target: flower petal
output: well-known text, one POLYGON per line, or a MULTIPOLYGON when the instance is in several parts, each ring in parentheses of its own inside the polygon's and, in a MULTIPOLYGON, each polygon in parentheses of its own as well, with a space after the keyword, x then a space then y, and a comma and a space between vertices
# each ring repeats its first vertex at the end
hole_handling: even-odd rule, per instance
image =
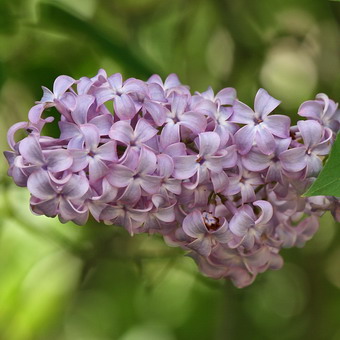
POLYGON ((87 119, 88 113, 90 106, 94 103, 95 97, 94 97, 90 95, 79 95, 76 99, 76 106, 74 110, 71 113, 72 118, 75 123, 79 125, 87 123, 87 119))
POLYGON ((237 236, 242 237, 248 232, 249 228, 250 228, 254 226, 254 222, 252 218, 244 211, 239 211, 234 215, 229 223, 229 229, 237 236))
POLYGON ((200 211, 196 209, 191 213, 184 218, 182 226, 185 233, 189 236, 193 238, 199 238, 205 235, 208 231, 205 225, 202 215, 200 211))
POLYGON ((130 97, 129 95, 123 93, 121 96, 115 96, 114 99, 114 110, 116 115, 122 120, 128 120, 133 118, 137 112, 133 101, 130 97))
POLYGON ((109 133, 109 137, 122 143, 126 145, 130 145, 131 141, 135 140, 134 139, 134 133, 132 128, 129 122, 127 121, 119 121, 115 123, 114 123, 111 128, 109 133))
POLYGON ((279 155, 279 158, 284 169, 291 172, 296 172, 300 171, 305 168, 307 164, 306 155, 306 151, 305 147, 297 147, 299 148, 290 149, 283 152, 279 155))
POLYGON ((46 158, 46 162, 48 170, 52 172, 60 172, 70 168, 73 162, 73 159, 71 155, 67 150, 62 149, 60 150, 52 150, 45 153, 46 158))
POLYGON ((188 179, 190 178, 198 171, 199 165, 196 161, 197 160, 197 156, 176 156, 178 157, 174 157, 174 169, 173 176, 177 179, 188 179))
POLYGON ((278 100, 269 95, 269 93, 265 90, 261 88, 258 91, 255 98, 254 106, 255 112, 260 116, 257 118, 264 118, 278 106, 281 102, 278 100))
POLYGON ((53 92, 56 98, 58 98, 68 90, 75 82, 76 81, 72 78, 68 76, 62 75, 63 76, 58 76, 55 80, 53 86, 53 92))
POLYGON ((47 200, 51 199, 57 195, 54 189, 51 184, 50 179, 46 171, 42 170, 38 170, 38 171, 33 172, 29 177, 27 181, 27 187, 31 194, 36 197, 43 200, 47 200))
POLYGON ((220 139, 219 135, 215 132, 204 132, 199 134, 198 138, 199 142, 198 141, 199 147, 199 155, 203 157, 208 155, 212 155, 216 153, 218 151, 220 144, 220 139))
POLYGON ((34 165, 43 165, 45 162, 44 156, 43 156, 40 144, 39 143, 37 138, 31 135, 22 140, 19 145, 19 149, 20 153, 24 158, 26 161, 34 165))
POLYGON ((74 174, 70 179, 63 187, 61 191, 62 195, 67 198, 70 199, 74 199, 79 198, 85 195, 89 188, 89 184, 87 179, 85 176, 77 175, 74 174))
POLYGON ((323 127, 316 121, 312 120, 308 120, 306 121, 298 121, 297 125, 301 133, 304 143, 305 147, 308 149, 312 147, 317 145, 320 141, 322 137, 323 133, 323 127))
POLYGON ((253 144, 255 135, 255 127, 250 125, 246 125, 243 127, 235 133, 234 137, 235 139, 235 143, 240 154, 243 155, 247 154, 251 148, 253 144))
POLYGON ((254 111, 247 105, 237 100, 236 100, 234 104, 233 105, 233 114, 231 117, 230 121, 235 123, 246 124, 254 124, 254 111))
POLYGON ((255 136, 255 140, 257 145, 261 152, 267 155, 268 155, 274 152, 276 146, 274 136, 261 124, 257 126, 257 130, 255 136))
POLYGON ((266 118, 262 124, 263 125, 269 130, 272 135, 282 138, 288 138, 289 136, 289 132, 290 124, 291 122, 289 117, 288 116, 280 115, 271 115, 266 118))
POLYGON ((137 123, 135 129, 135 140, 141 143, 143 143, 149 140, 154 136, 157 134, 158 130, 151 126, 145 119, 141 118, 140 118, 137 123))

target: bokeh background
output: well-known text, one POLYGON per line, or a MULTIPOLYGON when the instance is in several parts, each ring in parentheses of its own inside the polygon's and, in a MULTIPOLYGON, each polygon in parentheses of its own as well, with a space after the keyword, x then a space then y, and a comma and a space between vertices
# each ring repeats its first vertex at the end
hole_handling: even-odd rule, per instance
MULTIPOLYGON (((340 228, 328 214, 322 217, 320 230, 304 249, 290 249, 283 251, 286 266, 281 270, 260 275, 252 286, 241 290, 233 287, 230 283, 210 280, 199 274, 194 263, 178 249, 167 247, 159 237, 141 235, 131 238, 123 229, 91 223, 82 227, 70 223, 63 225, 58 220, 34 216, 29 211, 27 190, 16 187, 6 175, 7 165, 3 157, 0 163, 0 340, 108 340, 267 339, 290 340, 301 339, 340 340, 340 228)), ((41 85, 52 88, 53 81, 59 74, 66 74, 76 78, 95 75, 99 68, 105 68, 109 74, 121 71, 125 78, 133 76, 146 80, 153 72, 165 76, 173 71, 194 91, 204 91, 210 84, 216 91, 226 86, 235 87, 241 100, 251 105, 257 89, 264 86, 273 96, 283 101, 279 109, 295 118, 299 104, 323 91, 336 100, 340 101, 340 2, 321 0, 224 1, 220 0, 102 0, 14 0, 0 0, 0 150, 7 150, 6 131, 13 123, 27 119, 28 109, 42 96, 41 85)))

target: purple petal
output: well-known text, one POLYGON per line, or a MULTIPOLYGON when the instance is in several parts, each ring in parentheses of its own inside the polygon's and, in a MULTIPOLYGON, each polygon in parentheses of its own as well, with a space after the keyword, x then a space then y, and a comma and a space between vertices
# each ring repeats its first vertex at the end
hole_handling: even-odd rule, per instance
POLYGON ((105 176, 108 171, 108 168, 104 162, 100 159, 95 156, 96 157, 88 157, 89 161, 89 178, 91 183, 92 183, 105 176))
POLYGON ((271 160, 269 156, 262 153, 253 148, 250 152, 242 157, 242 163, 247 170, 252 171, 259 172, 264 170, 270 166, 271 162, 271 160))
POLYGON ((297 125, 302 136, 304 143, 304 144, 307 149, 318 144, 320 141, 322 137, 323 131, 323 127, 317 121, 311 120, 307 120, 309 121, 298 121, 297 125))
POLYGON ((32 203, 32 201, 31 200, 32 209, 35 213, 36 212, 40 214, 42 213, 48 217, 55 217, 58 213, 59 202, 59 198, 55 197, 54 198, 42 201, 38 203, 32 203), (37 210, 38 207, 39 211, 39 213, 37 210))
POLYGON ((148 174, 152 174, 156 169, 157 165, 157 158, 153 151, 145 147, 142 147, 139 158, 139 162, 137 168, 137 172, 139 173, 148 174))
POLYGON ((160 139, 162 147, 165 148, 170 145, 173 144, 180 142, 179 126, 178 124, 174 124, 171 120, 171 122, 166 123, 161 132, 160 139))
POLYGON ((116 148, 116 143, 115 141, 111 141, 102 145, 98 148, 97 148, 95 153, 100 159, 108 161, 114 162, 118 161, 118 158, 116 148))
POLYGON ((307 117, 313 119, 318 120, 321 118, 323 111, 323 106, 320 102, 313 100, 303 102, 299 108, 298 113, 300 116, 307 117))
POLYGON ((234 215, 229 223, 229 228, 236 236, 243 237, 254 224, 253 220, 247 213, 243 211, 240 211, 234 215))
POLYGON ((133 180, 134 181, 131 181, 119 199, 119 201, 120 201, 125 204, 129 204, 133 205, 138 202, 141 196, 141 188, 137 181, 133 180))
POLYGON ((248 183, 241 183, 240 187, 241 189, 241 191, 242 203, 251 202, 253 202, 256 198, 254 187, 248 183))
POLYGON ((43 104, 38 104, 32 107, 29 112, 28 115, 29 120, 34 124, 38 123, 41 118, 41 116, 45 108, 45 104, 41 103, 43 104))
POLYGON ((84 136, 85 141, 85 145, 88 150, 96 150, 97 147, 99 143, 100 139, 99 131, 96 126, 95 126, 91 124, 85 124, 80 127, 80 128, 84 136))
POLYGON ((98 108, 106 102, 113 99, 115 96, 115 92, 109 87, 99 87, 101 88, 96 89, 95 96, 96 96, 97 106, 98 108))
POLYGON ((202 114, 195 112, 186 112, 180 116, 180 124, 191 130, 192 132, 197 133, 203 132, 206 128, 207 124, 206 119, 202 114))
POLYGON ((173 178, 168 178, 170 179, 165 180, 163 184, 164 188, 174 194, 179 195, 181 194, 181 181, 173 178))
POLYGON ((93 96, 89 95, 81 95, 77 97, 76 102, 76 106, 73 112, 71 112, 72 119, 73 119, 75 123, 79 125, 87 123, 87 117, 90 106, 94 103, 95 98, 93 96))
POLYGON ((182 115, 184 112, 187 106, 188 100, 188 96, 184 95, 180 95, 176 93, 175 93, 172 99, 171 106, 171 111, 174 115, 178 117, 182 115))
POLYGON ((303 147, 300 147, 288 150, 287 150, 283 152, 279 155, 279 158, 284 169, 291 172, 296 172, 300 171, 305 168, 307 164, 306 155, 306 149, 303 147))
POLYGON ((232 105, 234 101, 236 98, 236 91, 234 88, 228 87, 229 88, 225 88, 218 92, 216 96, 216 99, 218 99, 221 105, 232 105))
POLYGON ((115 96, 114 99, 114 109, 115 113, 119 118, 123 120, 127 120, 131 119, 135 116, 136 112, 136 108, 132 99, 127 95, 123 93, 121 96, 115 96))
POLYGON ((288 116, 278 115, 272 115, 267 117, 261 125, 264 125, 270 132, 273 135, 281 138, 285 138, 289 137, 289 132, 290 124, 291 122, 289 117, 288 116))
POLYGON ((255 136, 255 140, 257 145, 261 152, 262 152, 267 155, 268 155, 274 152, 276 146, 274 136, 261 124, 257 126, 257 130, 255 136))
POLYGON ((264 118, 278 106, 281 102, 278 100, 269 95, 267 91, 261 88, 258 91, 255 98, 254 108, 256 113, 259 114, 259 118, 264 118))
POLYGON ((40 199, 45 200, 49 200, 56 196, 57 195, 51 184, 50 179, 46 171, 42 170, 40 170, 33 172, 29 177, 27 183, 27 187, 31 194, 40 199))
POLYGON ((69 199, 74 199, 79 198, 85 195, 89 188, 89 184, 87 179, 85 176, 77 175, 74 174, 70 179, 63 187, 61 192, 63 196, 68 198, 69 199))
POLYGON ((109 137, 122 143, 126 145, 127 145, 131 144, 129 143, 134 140, 134 133, 132 128, 129 122, 125 121, 119 121, 115 123, 114 123, 111 128, 109 133, 109 137))
POLYGON ((240 154, 244 155, 244 154, 248 153, 251 148, 253 144, 255 135, 255 131, 256 131, 254 126, 246 125, 239 130, 238 130, 234 136, 235 138, 235 142, 238 150, 240 154))
POLYGON ((165 154, 159 154, 158 156, 157 154, 158 169, 159 175, 164 178, 169 177, 170 177, 174 169, 174 164, 173 159, 169 156, 165 154))
POLYGON ((60 139, 64 140, 65 139, 70 139, 74 137, 81 136, 82 138, 82 134, 80 129, 76 124, 64 121, 59 121, 58 124, 61 132, 60 137, 60 139))
POLYGON ((28 136, 21 141, 19 145, 19 149, 20 153, 24 158, 25 160, 31 164, 36 165, 43 165, 45 162, 44 156, 43 156, 40 144, 39 143, 37 138, 33 136, 28 136))
POLYGON ((18 122, 10 127, 7 133, 7 141, 12 150, 14 150, 16 144, 17 144, 14 139, 14 136, 17 131, 21 129, 25 129, 28 128, 28 123, 26 122, 18 122))
POLYGON ((109 173, 107 177, 108 180, 111 185, 119 188, 126 187, 132 179, 134 174, 134 172, 130 169, 125 166, 119 164, 115 164, 111 166, 109 173))
POLYGON ((198 210, 194 210, 194 211, 185 217, 182 224, 184 232, 189 236, 195 238, 199 238, 207 233, 208 231, 206 227, 200 211, 198 210))
POLYGON ((199 152, 200 156, 205 157, 203 156, 211 155, 215 154, 218 150, 220 145, 220 139, 219 135, 215 132, 202 132, 204 133, 200 133, 198 137, 199 141, 199 152))
POLYGON ((151 99, 160 102, 166 102, 166 98, 165 97, 163 88, 158 84, 153 83, 149 83, 148 86, 149 95, 151 99))
POLYGON ((166 79, 164 83, 164 87, 165 89, 169 89, 175 87, 180 86, 181 84, 177 75, 173 73, 166 78, 166 79))
POLYGON ((135 129, 135 140, 140 142, 143 143, 149 140, 154 136, 157 134, 158 130, 151 126, 145 119, 141 118, 140 118, 137 123, 135 129))
POLYGON ((161 177, 153 175, 145 175, 141 178, 140 185, 143 190, 149 194, 157 194, 159 191, 161 181, 161 177))
POLYGON ((322 168, 322 162, 320 158, 312 153, 311 155, 307 155, 305 159, 306 159, 307 163, 306 174, 307 177, 315 177, 318 175, 322 168))
POLYGON ((63 76, 58 76, 55 80, 53 86, 53 92, 56 98, 58 98, 68 90, 75 82, 76 81, 72 78, 68 76, 62 75, 63 76))
POLYGON ((49 151, 45 154, 46 158, 46 163, 49 171, 54 172, 60 172, 70 168, 73 162, 73 158, 67 150, 62 149, 60 150, 53 150, 49 151))
POLYGON ((174 157, 174 169, 173 176, 177 179, 188 179, 192 177, 198 170, 199 166, 200 165, 196 162, 197 158, 196 156, 177 156, 179 157, 174 157))
POLYGON ((256 225, 263 224, 265 224, 269 222, 273 215, 273 209, 272 205, 268 202, 263 200, 258 200, 253 203, 253 205, 259 207, 261 210, 262 211, 260 216, 259 217, 255 222, 256 225))
POLYGON ((250 107, 243 103, 237 100, 236 100, 233 106, 233 114, 230 120, 233 122, 243 124, 254 124, 254 112, 250 107))
POLYGON ((44 103, 49 102, 53 102, 54 100, 54 96, 53 92, 44 86, 41 86, 41 87, 43 91, 43 95, 40 101, 40 102, 44 103))
POLYGON ((175 214, 173 205, 169 207, 159 209, 155 215, 157 218, 163 222, 168 222, 166 223, 174 222, 176 217, 175 214))
POLYGON ((209 238, 200 238, 202 239, 197 239, 190 243, 188 245, 189 248, 195 251, 199 254, 203 256, 209 256, 212 248, 211 241, 209 238))
POLYGON ((104 115, 97 116, 92 119, 91 119, 90 123, 96 126, 98 129, 101 136, 108 135, 111 127, 113 123, 112 115, 106 114, 102 114, 104 115))
POLYGON ((162 126, 165 122, 166 118, 166 114, 163 106, 157 103, 149 101, 146 101, 144 105, 145 110, 149 113, 157 126, 162 126))
POLYGON ((229 179, 227 175, 224 171, 222 171, 218 173, 212 171, 210 174, 212 183, 214 188, 214 190, 217 194, 218 193, 222 191, 227 187, 229 183, 229 179))
POLYGON ((116 90, 120 90, 122 88, 123 82, 122 75, 120 73, 116 73, 107 78, 108 82, 113 89, 116 90))

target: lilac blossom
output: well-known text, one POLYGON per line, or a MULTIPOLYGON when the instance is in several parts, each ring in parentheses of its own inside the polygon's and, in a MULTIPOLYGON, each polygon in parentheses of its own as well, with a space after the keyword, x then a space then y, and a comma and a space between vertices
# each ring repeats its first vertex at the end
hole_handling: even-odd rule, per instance
POLYGON ((68 76, 60 76, 54 81, 53 92, 44 87, 42 99, 28 112, 28 122, 19 122, 9 129, 7 139, 11 150, 4 153, 9 165, 8 173, 17 185, 28 188, 31 195, 30 204, 33 213, 51 217, 58 216, 61 222, 71 221, 83 225, 92 216, 97 222, 122 226, 132 235, 137 233, 160 234, 168 245, 181 247, 197 264, 202 274, 217 279, 229 279, 238 287, 244 287, 252 283, 260 272, 282 268, 283 262, 280 252, 282 248, 303 246, 318 231, 318 218, 328 209, 338 221, 340 217, 339 199, 335 197, 302 197, 322 168, 323 158, 328 155, 340 126, 340 113, 335 102, 322 93, 299 106, 298 115, 307 118, 292 126, 287 116, 271 114, 280 103, 261 88, 255 96, 254 110, 237 99, 236 90, 228 86, 215 94, 210 86, 206 92, 191 94, 189 88, 181 83, 175 74, 169 75, 163 82, 160 76, 154 74, 147 81, 131 78, 124 81, 122 75, 118 73, 108 76, 103 69, 97 75, 76 80, 68 76), (43 136, 43 128, 53 120, 45 111, 54 106, 60 115, 57 119, 60 133, 57 137, 43 136))
POLYGON ((311 120, 307 121, 299 121, 297 124, 303 140, 304 144, 299 147, 287 150, 281 153, 279 157, 282 165, 285 170, 292 172, 298 172, 304 170, 304 177, 309 176, 315 177, 320 171, 322 167, 322 162, 319 156, 323 156, 329 153, 331 146, 330 140, 332 136, 331 132, 328 128, 324 128, 316 121, 311 120))
POLYGON ((267 116, 281 103, 279 101, 269 95, 267 91, 260 89, 256 94, 254 106, 254 112, 249 106, 237 100, 233 106, 234 113, 233 111, 232 121, 240 124, 244 124, 246 125, 236 132, 235 137, 235 141, 239 151, 242 155, 248 153, 255 141, 256 144, 263 154, 271 154, 275 148, 275 141, 274 136, 282 138, 286 138, 289 137, 289 129, 290 121, 289 117, 281 115, 275 115, 267 116))

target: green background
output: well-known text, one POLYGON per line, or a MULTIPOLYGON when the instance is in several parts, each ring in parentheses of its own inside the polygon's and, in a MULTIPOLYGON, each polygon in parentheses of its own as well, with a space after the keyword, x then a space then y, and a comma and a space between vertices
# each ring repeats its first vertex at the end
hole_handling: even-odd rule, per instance
MULTIPOLYGON (((139 235, 132 238, 121 228, 90 223, 82 228, 69 223, 64 226, 55 219, 33 216, 28 209, 28 190, 16 187, 6 175, 7 165, 3 157, 0 166, 0 340, 104 340, 271 339, 325 339, 340 340, 340 238, 339 227, 328 214, 322 218, 320 230, 304 249, 290 249, 282 251, 285 261, 283 270, 261 274, 252 286, 241 290, 235 288, 228 282, 210 280, 199 274, 194 263, 180 249, 167 247, 160 237, 139 235)), ((340 89, 340 3, 335 1, 307 0, 220 1, 216 0, 125 0, 121 1, 79 0, 40 1, 36 0, 0 0, 0 145, 2 150, 7 150, 6 131, 13 123, 27 119, 28 109, 42 96, 41 85, 51 88, 56 77, 63 73, 76 78, 95 75, 100 67, 109 73, 122 72, 124 77, 138 77, 145 80, 153 73, 158 73, 163 77, 174 71, 193 91, 204 91, 210 84, 216 91, 226 86, 235 87, 241 100, 251 105, 257 89, 262 86, 283 102, 279 109, 296 120, 296 111, 302 101, 313 98, 317 92, 324 92, 338 101, 340 89)))

